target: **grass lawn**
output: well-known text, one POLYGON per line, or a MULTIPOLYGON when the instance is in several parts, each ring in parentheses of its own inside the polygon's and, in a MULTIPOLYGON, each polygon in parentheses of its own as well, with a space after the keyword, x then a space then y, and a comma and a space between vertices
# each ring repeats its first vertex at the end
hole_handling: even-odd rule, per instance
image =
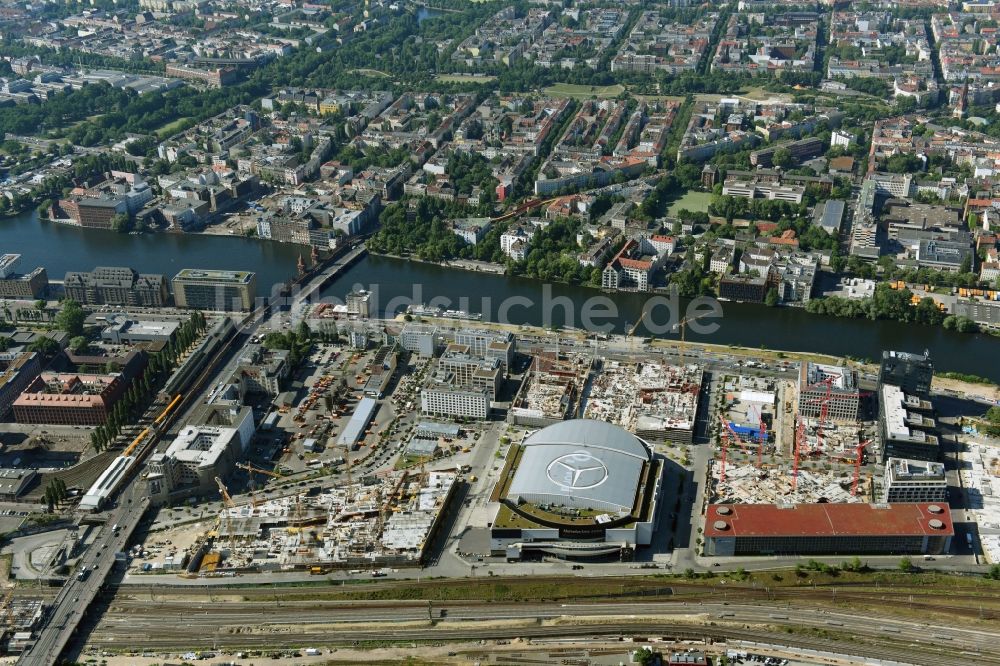
POLYGON ((465 74, 443 74, 436 77, 439 81, 447 83, 484 83, 496 80, 496 76, 487 75, 465 74))
POLYGON ((389 74, 376 69, 364 68, 352 70, 355 73, 373 77, 389 78, 389 74))
POLYGON ((694 212, 707 212, 712 197, 711 193, 691 190, 685 193, 683 196, 672 203, 667 211, 667 215, 675 218, 679 210, 684 209, 694 212))
POLYGON ((549 95, 575 98, 580 99, 588 99, 595 96, 599 98, 613 98, 624 92, 625 88, 621 85, 603 86, 594 86, 559 83, 544 89, 544 92, 549 95))
POLYGON ((188 117, 182 117, 168 123, 160 127, 156 132, 158 139, 164 139, 193 125, 192 119, 188 117))

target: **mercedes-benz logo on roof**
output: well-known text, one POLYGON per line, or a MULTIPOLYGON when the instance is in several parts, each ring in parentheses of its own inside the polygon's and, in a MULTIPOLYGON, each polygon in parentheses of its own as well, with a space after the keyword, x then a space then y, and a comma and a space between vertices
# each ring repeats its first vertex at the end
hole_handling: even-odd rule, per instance
POLYGON ((546 470, 546 474, 551 481, 564 489, 581 490, 592 488, 598 486, 608 478, 608 470, 604 463, 589 453, 582 451, 563 455, 550 462, 546 470))

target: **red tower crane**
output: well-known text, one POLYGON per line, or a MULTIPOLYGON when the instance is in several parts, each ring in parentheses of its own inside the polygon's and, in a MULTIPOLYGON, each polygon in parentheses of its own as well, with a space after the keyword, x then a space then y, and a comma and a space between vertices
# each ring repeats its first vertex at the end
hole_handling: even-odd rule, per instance
POLYGON ((762 417, 762 411, 759 407, 757 410, 758 414, 759 429, 758 438, 757 465, 759 469, 762 465, 762 455, 763 445, 767 438, 767 429, 762 417))
POLYGON ((727 431, 723 431, 720 435, 720 440, 722 448, 721 456, 720 477, 720 485, 726 482, 726 467, 728 443, 729 434, 727 431))
POLYGON ((747 449, 746 444, 735 431, 730 423, 719 414, 719 419, 722 424, 724 429, 733 437, 737 444, 739 444, 743 451, 747 454, 747 449))
POLYGON ((866 446, 870 443, 870 440, 863 440, 858 443, 856 451, 855 467, 852 481, 851 492, 852 497, 856 496, 860 475, 862 460, 866 446))
POLYGON ((793 446, 794 448, 794 457, 793 470, 792 487, 793 491, 797 489, 797 481, 800 458, 800 451, 802 442, 805 436, 805 422, 800 416, 793 446))

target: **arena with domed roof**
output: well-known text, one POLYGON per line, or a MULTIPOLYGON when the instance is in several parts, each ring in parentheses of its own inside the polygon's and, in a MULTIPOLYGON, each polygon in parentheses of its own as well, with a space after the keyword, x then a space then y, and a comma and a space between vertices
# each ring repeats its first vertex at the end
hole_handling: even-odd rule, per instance
POLYGON ((573 558, 618 556, 630 560, 636 547, 651 544, 664 474, 665 461, 654 456, 650 444, 620 427, 602 421, 575 419, 557 423, 530 434, 522 443, 511 446, 491 500, 498 505, 491 529, 491 551, 515 560, 532 551, 573 558))

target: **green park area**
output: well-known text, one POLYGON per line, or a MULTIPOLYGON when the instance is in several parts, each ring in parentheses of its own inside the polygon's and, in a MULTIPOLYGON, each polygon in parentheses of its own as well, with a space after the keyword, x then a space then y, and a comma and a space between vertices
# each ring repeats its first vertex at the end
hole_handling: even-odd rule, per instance
POLYGON ((676 217, 679 211, 683 209, 693 212, 707 212, 712 199, 712 193, 689 190, 682 197, 672 202, 666 214, 671 217, 676 217))
POLYGON ((579 85, 575 84, 557 83, 544 89, 545 94, 553 96, 568 97, 579 99, 588 99, 592 97, 605 98, 612 98, 616 97, 626 90, 622 85, 601 86, 579 85))

